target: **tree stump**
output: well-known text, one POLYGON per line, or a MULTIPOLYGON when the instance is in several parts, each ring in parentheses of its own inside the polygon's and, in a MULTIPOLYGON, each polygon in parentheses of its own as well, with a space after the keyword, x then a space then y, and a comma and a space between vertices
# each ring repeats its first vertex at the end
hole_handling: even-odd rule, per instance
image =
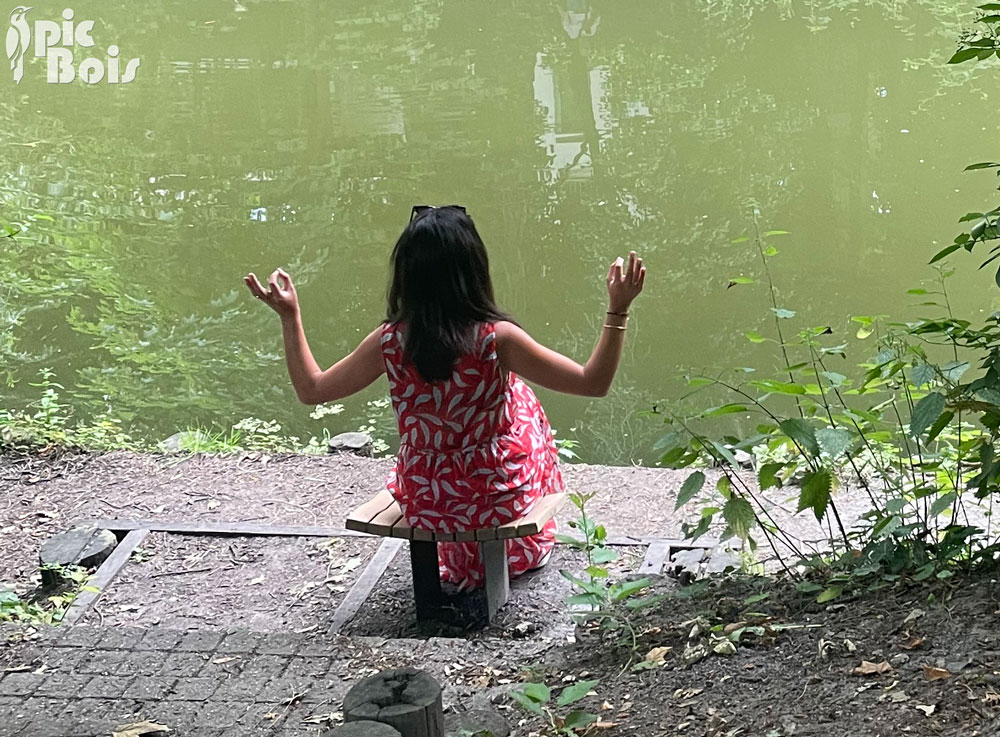
POLYGON ((63 581, 59 569, 74 566, 93 568, 99 566, 111 555, 118 543, 116 536, 111 531, 92 527, 80 526, 52 537, 42 545, 39 556, 43 585, 51 587, 59 585, 63 581))
POLYGON ((402 737, 444 737, 444 722, 441 687, 429 674, 413 668, 403 668, 383 672, 361 681, 353 686, 345 697, 343 707, 345 722, 349 723, 367 720, 376 721, 395 728, 402 737))
POLYGON ((394 728, 386 724, 367 720, 365 721, 357 721, 348 723, 325 733, 323 737, 400 737, 400 733, 394 728))

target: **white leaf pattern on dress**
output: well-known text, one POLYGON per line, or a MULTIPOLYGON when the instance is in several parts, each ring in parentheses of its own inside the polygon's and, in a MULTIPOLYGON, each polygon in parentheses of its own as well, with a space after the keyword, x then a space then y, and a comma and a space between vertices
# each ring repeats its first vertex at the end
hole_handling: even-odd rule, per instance
MULTIPOLYGON (((410 526, 445 532, 502 524, 518 517, 542 496, 563 490, 551 429, 533 392, 513 373, 504 381, 496 351, 495 333, 492 325, 481 325, 478 352, 460 358, 450 379, 432 384, 423 381, 412 365, 405 363, 401 332, 396 325, 386 325, 381 338, 393 407, 400 428, 401 444, 396 464, 386 483, 402 507, 410 526)), ((476 543, 441 543, 439 549, 442 577, 466 590, 483 584, 483 573, 476 543)), ((555 526, 551 521, 542 533, 533 537, 505 541, 512 576, 536 566, 552 549, 555 526)))

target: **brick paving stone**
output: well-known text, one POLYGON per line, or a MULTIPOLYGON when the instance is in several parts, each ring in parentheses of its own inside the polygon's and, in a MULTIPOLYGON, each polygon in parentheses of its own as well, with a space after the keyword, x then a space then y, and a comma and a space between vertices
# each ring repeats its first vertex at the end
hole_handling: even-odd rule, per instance
POLYGON ((257 651, 263 654, 291 655, 297 651, 302 645, 302 637, 288 633, 270 633, 263 636, 257 651))
POLYGON ((27 737, 63 737, 74 734, 74 727, 72 715, 65 714, 69 701, 65 699, 58 699, 33 697, 26 700, 19 711, 29 717, 27 725, 22 733, 27 737))
POLYGON ((292 659, 285 671, 285 676, 295 677, 299 676, 308 677, 315 679, 324 677, 329 671, 333 660, 329 657, 325 658, 303 657, 292 659))
POLYGON ((29 696, 45 680, 46 676, 39 674, 19 672, 9 673, 0 680, 0 695, 5 696, 29 696))
POLYGON ((228 632, 223 640, 215 650, 221 654, 248 654, 256 651, 265 638, 262 634, 245 630, 234 630, 228 632))
POLYGON ((72 673, 77 671, 77 666, 83 661, 89 658, 91 652, 83 648, 60 648, 51 649, 45 660, 47 666, 60 671, 72 673))
POLYGON ((195 678, 181 678, 176 682, 171 690, 166 696, 166 700, 203 701, 208 700, 220 684, 216 679, 205 677, 197 677, 195 678))
POLYGON ((140 640, 145 635, 145 630, 140 628, 124 627, 116 627, 114 628, 105 628, 101 636, 96 645, 97 649, 112 650, 129 650, 135 647, 140 640))
POLYGON ((205 703, 196 717, 196 726, 225 730, 235 726, 239 721, 250 709, 254 705, 244 702, 228 702, 210 701, 205 703))
POLYGON ((16 735, 22 734, 22 730, 27 726, 31 719, 31 716, 23 710, 23 702, 18 702, 18 704, 8 707, 0 707, 0 733, 5 737, 13 737, 16 735))
POLYGON ((95 677, 90 675, 53 673, 49 675, 45 679, 34 692, 34 696, 45 696, 55 698, 61 697, 65 698, 74 697, 95 677))
POLYGON ((172 689, 178 679, 172 678, 164 678, 152 676, 137 676, 130 684, 123 693, 122 698, 140 701, 156 701, 163 700, 172 689))
MULTIPOLYGON (((66 710, 81 719, 92 719, 103 720, 108 723, 115 722, 108 727, 113 727, 123 723, 124 719, 132 715, 133 710, 119 700, 98 698, 82 698, 71 702, 66 710)), ((106 731, 110 733, 110 728, 106 731)))
POLYGON ((100 628, 80 625, 72 626, 63 625, 65 632, 56 635, 58 644, 63 647, 85 647, 89 648, 94 647, 102 637, 106 631, 100 628))
POLYGON ((129 653, 103 650, 84 651, 85 655, 76 665, 75 672, 80 673, 99 675, 112 675, 118 672, 129 658, 129 653))
POLYGON ((223 633, 214 631, 195 631, 184 634, 180 641, 173 650, 180 652, 211 652, 219 645, 223 638, 223 633))
POLYGON ((257 694, 261 692, 266 682, 265 678, 234 676, 222 683, 212 696, 212 701, 237 701, 250 702, 254 701, 257 694))
POLYGON ((158 703, 157 708, 157 717, 170 727, 174 733, 179 735, 194 734, 198 715, 203 708, 203 703, 192 701, 172 701, 168 700, 158 703))
POLYGON ((180 678, 191 678, 199 675, 208 661, 207 657, 203 654, 195 652, 173 652, 165 655, 158 675, 165 676, 174 676, 180 678))
POLYGON ((243 677, 255 677, 263 681, 282 675, 285 671, 289 663, 289 658, 276 655, 258 655, 246 660, 240 672, 243 677))
POLYGON ((119 666, 115 672, 116 675, 131 676, 151 676, 160 672, 164 664, 167 654, 163 652, 137 652, 128 654, 122 659, 119 666))
POLYGON ((84 698, 111 699, 117 699, 121 697, 125 690, 130 684, 132 680, 131 678, 119 676, 102 676, 94 676, 88 684, 79 692, 78 696, 84 698))
POLYGON ((273 704, 277 704, 296 695, 300 697, 311 688, 312 680, 308 678, 296 677, 287 678, 283 677, 277 677, 266 682, 256 696, 258 702, 273 704))
POLYGON ((158 628, 154 628, 147 631, 135 647, 136 650, 143 651, 147 650, 156 651, 172 651, 179 643, 186 633, 181 631, 158 628))

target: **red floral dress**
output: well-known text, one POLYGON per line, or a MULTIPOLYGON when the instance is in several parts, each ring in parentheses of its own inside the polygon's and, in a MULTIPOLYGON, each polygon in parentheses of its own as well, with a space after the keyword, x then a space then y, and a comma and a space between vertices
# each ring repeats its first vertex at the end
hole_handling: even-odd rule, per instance
MULTIPOLYGON (((564 490, 550 425, 534 393, 519 377, 501 370, 496 351, 496 336, 493 324, 484 324, 479 328, 477 350, 460 358, 449 380, 429 383, 422 379, 414 365, 404 360, 403 337, 399 324, 386 324, 381 335, 382 352, 401 439, 399 453, 387 485, 413 527, 443 532, 451 532, 501 525, 526 514, 540 497, 564 490)), ((441 543, 438 547, 442 579, 466 590, 483 585, 484 575, 477 543, 441 543)), ((554 546, 555 522, 551 521, 539 535, 506 541, 510 575, 515 576, 543 564, 554 546)))

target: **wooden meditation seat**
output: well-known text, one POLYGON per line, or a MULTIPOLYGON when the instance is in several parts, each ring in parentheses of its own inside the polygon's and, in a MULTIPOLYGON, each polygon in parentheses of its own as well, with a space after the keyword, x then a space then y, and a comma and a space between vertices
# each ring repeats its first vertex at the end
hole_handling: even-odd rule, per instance
POLYGON ((379 536, 405 539, 409 541, 416 613, 419 622, 436 619, 443 600, 436 545, 440 542, 478 542, 485 569, 486 614, 490 622, 507 599, 509 594, 509 572, 504 540, 529 536, 540 532, 566 499, 566 494, 548 495, 539 500, 525 516, 502 526, 448 533, 443 533, 411 528, 403 516, 401 509, 388 490, 384 490, 375 497, 353 511, 347 518, 346 525, 347 529, 379 536))

